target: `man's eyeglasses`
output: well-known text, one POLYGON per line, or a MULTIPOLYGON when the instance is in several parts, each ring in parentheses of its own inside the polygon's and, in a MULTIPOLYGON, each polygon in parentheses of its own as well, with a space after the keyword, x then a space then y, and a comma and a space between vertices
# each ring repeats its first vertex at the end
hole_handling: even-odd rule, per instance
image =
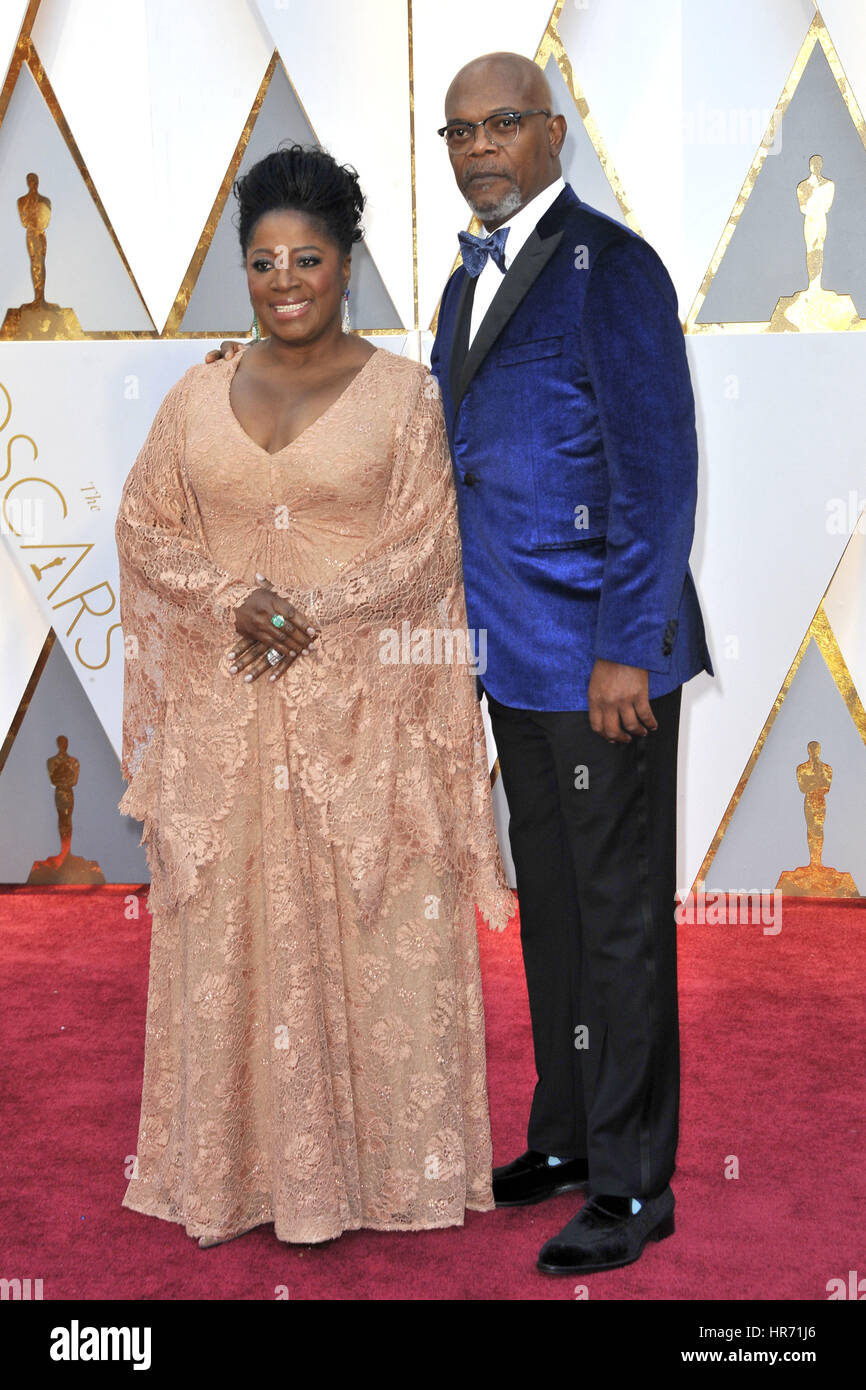
POLYGON ((530 110, 499 112, 492 115, 480 122, 454 121, 440 128, 437 133, 443 137, 450 152, 462 152, 470 148, 475 142, 475 130, 482 125, 492 144, 503 147, 515 143, 518 138, 521 119, 537 114, 542 114, 549 118, 551 112, 539 108, 530 110))

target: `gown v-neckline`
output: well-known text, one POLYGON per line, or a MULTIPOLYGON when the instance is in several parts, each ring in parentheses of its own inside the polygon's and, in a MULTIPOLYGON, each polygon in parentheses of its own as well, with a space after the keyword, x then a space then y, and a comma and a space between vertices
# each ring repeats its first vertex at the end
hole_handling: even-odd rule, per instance
POLYGON ((339 394, 318 416, 287 444, 278 450, 272 452, 257 443, 242 426, 231 404, 230 394, 232 381, 244 352, 239 352, 229 361, 229 370, 226 375, 226 402, 229 413, 237 429, 247 444, 271 459, 277 458, 292 448, 332 412, 354 388, 359 379, 363 377, 371 362, 383 351, 377 346, 347 385, 339 394))

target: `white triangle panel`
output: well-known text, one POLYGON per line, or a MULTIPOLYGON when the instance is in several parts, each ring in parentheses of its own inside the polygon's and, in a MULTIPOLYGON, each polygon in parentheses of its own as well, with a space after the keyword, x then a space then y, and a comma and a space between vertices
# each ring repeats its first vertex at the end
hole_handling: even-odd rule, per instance
POLYGON ((690 336, 687 341, 697 406, 701 459, 697 523, 691 563, 703 609, 716 679, 703 675, 686 686, 680 752, 681 797, 679 883, 691 886, 844 548, 846 539, 827 526, 827 498, 846 497, 851 478, 864 477, 860 441, 866 432, 866 399, 861 388, 866 370, 866 339, 860 334, 690 336))
POLYGON ((419 351, 419 335, 413 331, 405 333, 371 333, 367 335, 367 340, 379 348, 414 361, 420 360, 419 351))
POLYGON ((821 0, 820 13, 861 112, 866 116, 866 8, 861 0, 821 0))
POLYGON ((155 342, 130 339, 76 342, 16 342, 3 344, 3 381, 14 402, 13 427, 33 441, 39 453, 35 469, 30 445, 13 450, 10 472, 4 486, 15 500, 39 502, 41 530, 36 539, 4 535, 3 543, 31 600, 22 595, 21 611, 30 614, 35 603, 46 627, 50 623, 117 753, 121 745, 123 657, 118 604, 118 563, 114 525, 123 484, 168 389, 214 345, 207 340, 155 342))
POLYGON ((564 6, 558 30, 641 229, 665 261, 676 285, 684 318, 703 277, 815 11, 811 0, 769 0, 757 7, 748 0, 701 0, 700 4, 685 4, 680 0, 651 0, 637 7, 629 0, 606 0, 605 5, 564 6))
POLYGON ((318 139, 339 162, 355 166, 367 201, 364 217, 366 243, 403 324, 414 327, 414 296, 409 79, 408 7, 404 0, 318 0, 317 4, 274 5, 273 0, 256 0, 263 24, 267 27, 318 139))
POLYGON ((156 325, 163 326, 194 252, 273 51, 251 9, 235 0, 133 0, 43 0, 33 31, 34 44, 156 325))
MULTIPOLYGON (((824 608, 862 704, 866 707, 866 510, 863 510, 824 600, 824 608)), ((849 490, 847 495, 838 499, 840 513, 852 512, 858 507, 866 509, 866 468, 864 468, 859 494, 856 489, 849 490)))
POLYGON ((605 0, 605 4, 565 4, 558 24, 559 35, 630 204, 644 235, 661 255, 676 282, 675 268, 679 262, 682 226, 682 151, 681 128, 682 92, 682 0, 646 0, 638 6, 628 0, 605 0))
POLYGON ((491 51, 514 51, 534 59, 552 11, 551 0, 505 0, 492 11, 485 5, 467 5, 458 0, 413 0, 415 152, 420 325, 429 326, 458 252, 457 231, 467 227, 472 216, 455 182, 446 149, 436 130, 444 124, 444 97, 451 80, 465 63, 491 51))
POLYGON ((8 540, 0 538, 0 591, 3 595, 3 616, 0 625, 0 745, 5 739, 49 630, 49 624, 40 611, 8 550, 8 540))
POLYGON ((8 71, 28 5, 28 0, 5 0, 0 9, 0 86, 2 86, 8 71))
POLYGON ((750 0, 706 0, 700 5, 683 5, 683 202, 684 224, 683 256, 676 275, 683 313, 687 313, 705 275, 814 16, 813 0, 764 0, 757 6, 750 0))

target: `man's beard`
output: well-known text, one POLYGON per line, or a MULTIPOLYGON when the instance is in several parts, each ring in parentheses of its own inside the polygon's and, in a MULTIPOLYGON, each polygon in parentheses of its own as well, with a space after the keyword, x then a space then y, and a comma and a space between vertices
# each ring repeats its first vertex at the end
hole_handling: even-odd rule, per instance
POLYGON ((471 210, 478 219, 486 225, 503 222, 519 210, 523 201, 521 193, 516 183, 494 204, 478 204, 473 200, 471 192, 472 184, 470 180, 468 189, 463 190, 467 202, 471 210))

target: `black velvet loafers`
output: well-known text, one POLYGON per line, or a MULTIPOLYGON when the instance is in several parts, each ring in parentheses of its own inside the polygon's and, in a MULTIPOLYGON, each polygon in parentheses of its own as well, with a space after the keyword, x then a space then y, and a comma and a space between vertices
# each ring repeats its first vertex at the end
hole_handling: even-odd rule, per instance
POLYGON ((502 1207, 535 1204, 555 1195, 585 1187, 588 1176, 586 1159, 569 1159, 558 1165, 548 1165, 546 1154, 530 1150, 509 1164, 493 1170, 492 1188, 496 1207, 502 1207))
POLYGON ((635 1215, 626 1215, 604 1206, 604 1197, 592 1196, 560 1233, 543 1245, 536 1265, 542 1272, 554 1274, 581 1274, 618 1268, 638 1260, 647 1241, 660 1241, 674 1233, 674 1195, 669 1185, 660 1195, 646 1200, 635 1215))

